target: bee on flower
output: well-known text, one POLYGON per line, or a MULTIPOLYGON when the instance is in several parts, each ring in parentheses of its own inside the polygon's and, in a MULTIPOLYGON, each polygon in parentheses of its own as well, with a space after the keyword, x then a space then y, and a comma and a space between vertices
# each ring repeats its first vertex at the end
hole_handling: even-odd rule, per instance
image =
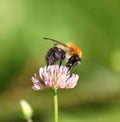
POLYGON ((47 53, 46 55, 46 59, 47 65, 53 65, 58 61, 60 61, 59 65, 63 64, 62 63, 62 61, 65 61, 66 62, 66 66, 69 67, 70 70, 72 66, 73 67, 74 67, 79 65, 82 59, 82 52, 80 48, 79 48, 75 45, 71 43, 64 44, 61 42, 54 39, 44 37, 46 38, 43 39, 47 40, 51 40, 51 41, 55 42, 54 47, 50 48, 47 53))

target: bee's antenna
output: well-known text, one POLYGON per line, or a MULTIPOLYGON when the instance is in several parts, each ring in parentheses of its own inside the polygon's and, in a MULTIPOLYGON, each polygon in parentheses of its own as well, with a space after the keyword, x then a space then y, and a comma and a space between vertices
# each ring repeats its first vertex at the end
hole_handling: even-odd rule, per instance
POLYGON ((61 43, 61 42, 54 39, 49 38, 45 37, 43 37, 43 39, 48 40, 50 40, 57 43, 62 45, 68 48, 69 47, 65 44, 61 43))

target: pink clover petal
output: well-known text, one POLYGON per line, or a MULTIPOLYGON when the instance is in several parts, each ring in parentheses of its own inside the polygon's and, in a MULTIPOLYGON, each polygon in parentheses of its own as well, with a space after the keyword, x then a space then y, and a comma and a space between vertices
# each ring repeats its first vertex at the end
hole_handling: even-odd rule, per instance
POLYGON ((32 77, 32 82, 35 84, 40 81, 35 77, 32 77))
POLYGON ((40 90, 41 88, 36 85, 35 85, 31 87, 33 88, 31 89, 36 90, 40 90))
POLYGON ((65 86, 66 79, 66 75, 64 74, 63 74, 58 78, 57 83, 57 87, 60 88, 64 88, 65 86))
POLYGON ((43 86, 36 77, 32 77, 32 81, 34 85, 32 88, 35 90, 39 90, 43 88, 43 86))
POLYGON ((52 77, 53 78, 53 82, 56 82, 57 78, 57 73, 55 71, 52 77))
POLYGON ((66 81, 66 85, 65 88, 74 88, 77 84, 77 80, 78 82, 79 76, 74 74, 66 81))
POLYGON ((45 85, 48 87, 53 87, 54 86, 54 82, 53 82, 51 77, 49 77, 49 80, 48 78, 46 82, 45 80, 45 85))
POLYGON ((58 70, 59 75, 60 74, 63 74, 64 70, 68 67, 62 66, 60 66, 58 70))
POLYGON ((45 84, 46 86, 52 88, 50 87, 54 87, 54 84, 51 82, 45 82, 45 84))
POLYGON ((50 71, 50 70, 52 66, 53 65, 50 65, 46 67, 45 65, 46 72, 50 71))
POLYGON ((54 68, 55 66, 55 71, 58 72, 60 67, 59 65, 53 65, 54 68))
POLYGON ((43 74, 44 78, 43 80, 45 81, 49 80, 49 79, 51 76, 50 72, 46 71, 48 72, 45 71, 43 74))
POLYGON ((70 73, 68 68, 64 68, 63 71, 63 73, 67 75, 68 74, 70 73))
POLYGON ((52 66, 51 69, 51 77, 54 79, 56 79, 57 69, 56 71, 56 66, 52 66))
POLYGON ((39 71, 40 78, 43 79, 44 77, 43 78, 44 68, 40 68, 39 71))

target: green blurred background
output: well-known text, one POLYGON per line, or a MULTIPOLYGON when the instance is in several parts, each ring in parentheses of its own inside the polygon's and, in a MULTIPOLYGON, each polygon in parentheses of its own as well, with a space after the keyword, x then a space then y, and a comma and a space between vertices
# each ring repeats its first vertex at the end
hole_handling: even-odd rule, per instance
POLYGON ((78 84, 74 89, 68 90, 59 90, 58 97, 59 95, 59 121, 62 122, 120 122, 120 0, 103 0, 99 1, 95 0, 73 0, 69 1, 61 0, 60 1, 54 0, 0 0, 0 122, 25 122, 20 118, 19 111, 19 101, 22 99, 26 99, 30 104, 34 110, 34 114, 33 118, 34 122, 53 122, 53 90, 47 90, 36 92, 31 89, 32 84, 31 79, 34 73, 38 73, 39 67, 44 66, 46 62, 44 58, 47 50, 54 45, 49 41, 43 40, 43 37, 48 37, 60 40, 64 43, 68 42, 72 42, 79 46, 83 53, 83 60, 77 72, 80 76, 78 84))

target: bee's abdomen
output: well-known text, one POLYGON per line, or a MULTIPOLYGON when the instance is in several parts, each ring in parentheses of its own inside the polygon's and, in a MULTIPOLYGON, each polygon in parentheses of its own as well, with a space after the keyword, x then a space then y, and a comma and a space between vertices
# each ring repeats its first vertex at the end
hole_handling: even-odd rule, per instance
POLYGON ((50 51, 47 52, 46 59, 47 65, 53 65, 57 62, 56 61, 60 60, 64 60, 65 58, 65 51, 59 48, 55 47, 52 48, 48 50, 50 51))

